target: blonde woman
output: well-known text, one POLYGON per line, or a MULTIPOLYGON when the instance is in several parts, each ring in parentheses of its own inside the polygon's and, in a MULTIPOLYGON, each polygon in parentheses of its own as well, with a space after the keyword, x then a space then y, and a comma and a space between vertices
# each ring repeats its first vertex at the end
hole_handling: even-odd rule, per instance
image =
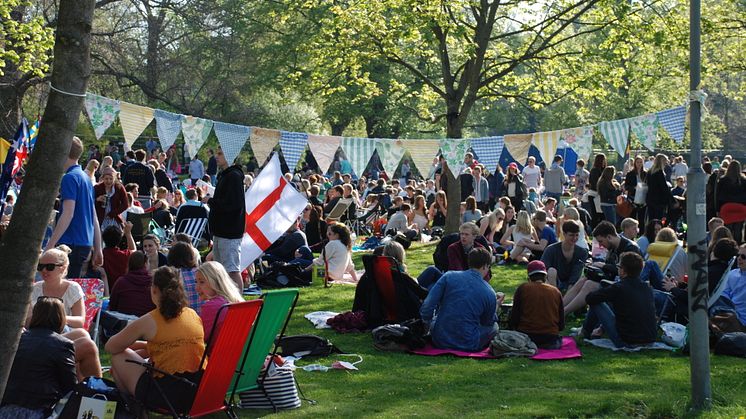
POLYGON ((480 224, 480 235, 484 236, 488 243, 494 243, 495 233, 499 233, 502 228, 503 223, 505 219, 505 212, 502 208, 497 208, 481 219, 480 224))
POLYGON ((221 306, 225 304, 240 302, 244 300, 232 279, 229 276, 222 264, 214 261, 210 261, 203 264, 198 267, 196 273, 196 289, 200 300, 204 301, 200 314, 204 330, 205 342, 209 342, 210 335, 214 324, 217 331, 222 323, 225 311, 221 315, 216 321, 216 317, 221 306))
POLYGON ((566 207, 562 216, 558 220, 555 224, 555 229, 561 242, 563 239, 563 235, 561 229, 562 224, 566 221, 571 220, 576 221, 579 225, 580 229, 578 242, 576 244, 580 247, 585 249, 589 249, 588 243, 586 237, 586 233, 584 229, 584 226, 580 219, 580 215, 578 210, 573 207, 570 206, 566 207))
POLYGON ((414 200, 413 219, 413 223, 417 225, 418 230, 422 231, 424 229, 428 228, 429 221, 426 208, 425 197, 422 195, 417 195, 414 200))
POLYGON ((89 177, 91 180, 92 184, 96 184, 96 172, 98 171, 100 164, 98 160, 94 159, 93 159, 88 162, 88 163, 86 167, 85 172, 89 177))
POLYGON ((528 212, 523 210, 518 213, 516 224, 510 227, 506 232, 501 241, 501 245, 506 248, 512 245, 513 248, 510 254, 511 259, 521 264, 528 264, 528 258, 531 254, 531 250, 527 248, 527 244, 538 242, 538 236, 532 224, 528 212))

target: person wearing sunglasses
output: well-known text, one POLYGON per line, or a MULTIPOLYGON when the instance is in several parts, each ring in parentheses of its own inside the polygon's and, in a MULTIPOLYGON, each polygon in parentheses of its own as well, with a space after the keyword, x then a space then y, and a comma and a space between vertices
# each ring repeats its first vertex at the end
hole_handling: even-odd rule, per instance
POLYGON ((37 266, 37 270, 40 274, 42 281, 37 282, 33 285, 31 303, 27 317, 26 326, 28 327, 31 321, 31 313, 39 297, 45 296, 61 299, 65 308, 66 320, 63 336, 73 341, 74 345, 79 378, 91 376, 101 377, 101 368, 96 345, 91 339, 87 331, 83 329, 85 319, 84 292, 78 283, 65 279, 69 264, 68 256, 70 249, 63 245, 56 248, 50 249, 42 253, 37 266))

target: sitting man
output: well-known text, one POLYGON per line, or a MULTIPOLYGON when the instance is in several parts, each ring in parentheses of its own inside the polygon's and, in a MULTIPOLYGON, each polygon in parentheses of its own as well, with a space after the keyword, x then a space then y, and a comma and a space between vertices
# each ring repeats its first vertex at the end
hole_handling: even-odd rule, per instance
POLYGON ((562 225, 563 241, 549 245, 543 252, 541 260, 546 266, 550 266, 547 272, 547 282, 557 287, 561 290, 565 290, 573 285, 579 280, 588 256, 588 250, 577 245, 580 233, 580 226, 578 222, 573 220, 564 221, 562 225))
POLYGON ((620 226, 622 230, 621 235, 626 238, 630 240, 636 240, 639 233, 639 225, 637 220, 632 218, 624 218, 621 223, 620 226))
POLYGON ((433 345, 439 348, 467 351, 478 351, 485 348, 498 331, 496 312, 497 304, 502 303, 502 299, 498 300, 494 290, 485 280, 490 270, 492 259, 490 252, 483 248, 474 248, 468 254, 468 270, 463 272, 451 271, 444 274, 431 288, 420 310, 422 320, 430 328, 433 345))
POLYGON ((735 317, 738 321, 744 330, 746 330, 746 244, 743 244, 739 247, 737 259, 737 269, 731 270, 726 279, 726 284, 721 296, 710 311, 714 314, 724 314, 731 317, 735 317))
POLYGON ((397 212, 390 216, 386 229, 387 233, 391 231, 403 233, 410 241, 415 239, 418 235, 417 224, 409 224, 409 218, 412 214, 411 204, 403 203, 397 212))
POLYGON ((336 185, 329 189, 326 194, 327 202, 324 207, 324 217, 328 216, 335 207, 342 197, 344 193, 344 188, 340 185, 336 185))
POLYGON ((284 234, 265 251, 265 259, 269 262, 289 262, 295 258, 295 251, 304 246, 308 246, 306 235, 299 227, 299 220, 296 220, 284 234))
POLYGON ((151 297, 150 290, 152 283, 152 278, 148 269, 147 260, 147 255, 141 251, 135 251, 129 256, 128 265, 128 271, 122 276, 118 278, 111 291, 109 310, 140 317, 147 313, 155 308, 154 304, 151 297))
MULTIPOLYGON (((455 242, 448 246, 447 250, 448 262, 448 270, 463 271, 469 269, 468 258, 467 256, 473 248, 483 248, 482 244, 475 242, 476 237, 480 234, 480 229, 474 222, 468 222, 461 225, 459 229, 459 241, 455 242)), ((488 272, 487 281, 492 277, 488 272)))
POLYGON ((616 347, 623 347, 633 345, 646 344, 654 342, 657 336, 656 315, 652 289, 648 284, 641 281, 639 277, 643 267, 643 259, 639 252, 625 252, 620 255, 618 273, 621 280, 611 285, 588 294, 585 298, 586 302, 589 306, 588 314, 583 324, 582 333, 585 338, 590 338, 594 329, 600 325, 606 334, 616 347))
POLYGON ((604 262, 594 262, 593 266, 602 270, 605 275, 601 278, 595 276, 590 278, 586 277, 581 278, 575 285, 570 288, 563 298, 566 314, 572 313, 586 306, 585 298, 589 293, 595 291, 600 287, 600 282, 595 280, 602 280, 613 281, 618 275, 617 264, 622 253, 629 252, 633 252, 642 255, 636 243, 624 237, 618 235, 613 224, 607 221, 603 221, 597 225, 593 231, 593 235, 600 245, 609 251, 604 262))
POLYGON ((533 242, 528 239, 524 239, 523 246, 531 250, 534 259, 540 259, 547 246, 557 243, 557 236, 554 229, 547 225, 547 213, 543 210, 537 210, 534 214, 532 220, 532 224, 540 241, 536 242, 533 242))
POLYGON ((126 222, 123 232, 118 225, 108 226, 102 233, 102 239, 105 246, 103 250, 104 260, 103 266, 106 276, 105 286, 110 293, 119 277, 123 276, 127 271, 128 261, 131 253, 136 250, 136 245, 131 232, 133 225, 131 222, 126 222), (121 242, 124 235, 126 236, 127 246, 127 250, 123 250, 118 247, 121 242))
POLYGON ((562 302, 562 295, 556 287, 546 283, 547 277, 547 271, 545 265, 542 261, 531 261, 527 268, 529 282, 520 285, 514 294, 513 305, 508 321, 510 329, 519 331, 526 334, 538 347, 546 349, 557 349, 561 347, 562 340, 559 334, 564 327, 564 308, 562 302))

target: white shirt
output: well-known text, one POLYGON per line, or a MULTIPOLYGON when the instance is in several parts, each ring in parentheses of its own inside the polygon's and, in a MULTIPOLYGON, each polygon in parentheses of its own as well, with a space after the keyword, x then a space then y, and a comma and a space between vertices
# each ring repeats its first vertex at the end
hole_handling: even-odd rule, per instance
POLYGON ((339 240, 332 240, 324 247, 323 255, 313 260, 314 264, 324 266, 324 258, 326 258, 327 268, 327 275, 334 280, 341 280, 346 272, 354 271, 354 266, 352 262, 351 255, 346 246, 339 240))
POLYGON ((538 188, 540 184, 541 175, 541 171, 539 167, 535 165, 532 169, 530 166, 525 166, 522 172, 524 182, 527 188, 537 188, 538 193, 538 188))

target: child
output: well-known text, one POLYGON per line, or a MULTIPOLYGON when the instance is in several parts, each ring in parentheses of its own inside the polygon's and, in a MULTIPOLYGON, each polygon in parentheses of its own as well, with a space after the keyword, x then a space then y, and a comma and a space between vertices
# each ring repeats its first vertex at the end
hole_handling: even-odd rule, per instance
POLYGON ((529 214, 525 211, 519 211, 516 224, 508 228, 501 241, 501 246, 506 247, 512 245, 513 247, 509 257, 520 264, 527 264, 531 251, 526 246, 526 242, 538 242, 538 236, 531 222, 529 214))
MULTIPOLYGON (((244 301, 235 284, 228 274, 224 267, 218 262, 211 261, 203 264, 197 268, 196 275, 196 287, 199 298, 204 302, 201 308, 200 315, 204 329, 205 343, 209 342, 210 337, 217 313, 221 306, 225 304, 244 301)), ((222 323, 224 315, 226 311, 224 310, 217 322, 214 329, 217 331, 222 323)))
POLYGON ((564 311, 562 301, 562 295, 558 288, 546 283, 547 273, 545 264, 541 261, 536 260, 529 263, 527 268, 528 274, 528 282, 519 286, 514 294, 513 306, 509 318, 510 329, 519 331, 528 335, 538 347, 546 349, 557 349, 561 347, 562 340, 559 334, 564 329, 564 311))

